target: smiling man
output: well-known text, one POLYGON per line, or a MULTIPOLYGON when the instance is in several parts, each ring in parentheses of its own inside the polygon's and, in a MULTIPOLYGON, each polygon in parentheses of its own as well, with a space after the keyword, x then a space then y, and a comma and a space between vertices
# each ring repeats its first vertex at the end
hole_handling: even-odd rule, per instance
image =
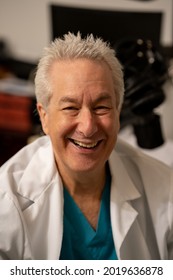
POLYGON ((56 39, 45 51, 38 65, 35 81, 37 107, 45 136, 40 138, 20 151, 1 168, 0 175, 0 205, 1 209, 0 218, 1 229, 0 234, 0 259, 63 259, 67 260, 84 259, 114 259, 173 259, 173 194, 171 182, 172 171, 167 167, 125 144, 117 141, 120 111, 123 99, 124 87, 122 70, 113 49, 99 38, 95 39, 92 34, 83 39, 79 33, 76 35, 69 33, 62 38, 56 39))
POLYGON ((119 127, 119 112, 117 104, 111 72, 107 64, 102 61, 93 61, 86 58, 79 58, 75 60, 54 61, 50 71, 50 80, 52 95, 50 99, 48 107, 45 109, 41 103, 37 105, 40 115, 43 127, 45 133, 49 135, 54 149, 56 163, 64 184, 75 201, 79 206, 95 230, 97 225, 101 197, 104 187, 106 174, 105 171, 105 164, 108 159, 111 152, 114 148, 119 127), (93 200, 94 195, 96 199, 93 200))

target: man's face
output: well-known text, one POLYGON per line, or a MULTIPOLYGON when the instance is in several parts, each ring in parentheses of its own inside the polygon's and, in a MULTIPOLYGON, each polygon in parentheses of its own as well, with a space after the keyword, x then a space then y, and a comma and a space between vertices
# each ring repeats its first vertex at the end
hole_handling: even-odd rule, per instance
POLYGON ((102 171, 107 160, 115 144, 119 127, 119 113, 117 109, 116 98, 113 86, 112 74, 106 63, 102 62, 96 62, 86 59, 71 60, 58 62, 54 62, 49 73, 51 88, 53 93, 46 111, 41 104, 36 105, 40 115, 44 132, 50 136, 54 151, 56 162, 61 174, 72 174, 77 172, 87 174, 86 172, 102 171))

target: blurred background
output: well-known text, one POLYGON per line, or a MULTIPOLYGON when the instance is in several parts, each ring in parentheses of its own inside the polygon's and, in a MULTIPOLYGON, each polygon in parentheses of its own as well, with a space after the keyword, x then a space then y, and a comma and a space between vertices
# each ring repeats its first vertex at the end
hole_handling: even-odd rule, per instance
POLYGON ((119 137, 147 153, 173 167, 173 36, 173 0, 167 0, 56 0, 52 1, 46 0, 29 1, 21 0, 0 0, 0 166, 23 147, 42 134, 39 120, 35 108, 34 83, 34 76, 37 63, 44 47, 48 45, 55 37, 61 36, 69 31, 76 33, 79 29, 84 37, 88 32, 98 36, 108 41, 116 51, 117 55, 124 67, 125 91, 125 98, 121 116, 121 126, 119 137))

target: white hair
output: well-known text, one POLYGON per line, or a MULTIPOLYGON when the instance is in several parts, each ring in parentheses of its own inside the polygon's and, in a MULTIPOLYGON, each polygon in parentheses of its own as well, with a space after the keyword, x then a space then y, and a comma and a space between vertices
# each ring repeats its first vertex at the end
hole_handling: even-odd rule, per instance
POLYGON ((80 32, 75 35, 69 32, 68 34, 64 35, 64 37, 55 39, 49 46, 44 49, 43 55, 39 61, 35 78, 35 91, 37 102, 40 102, 45 108, 48 104, 52 93, 48 75, 49 74, 49 70, 54 61, 68 60, 81 58, 85 58, 97 61, 105 61, 111 70, 118 107, 120 109, 122 105, 123 101, 124 91, 124 83, 122 67, 116 56, 115 50, 111 48, 107 42, 105 42, 100 38, 96 38, 91 34, 86 37, 87 38, 82 38, 80 32))

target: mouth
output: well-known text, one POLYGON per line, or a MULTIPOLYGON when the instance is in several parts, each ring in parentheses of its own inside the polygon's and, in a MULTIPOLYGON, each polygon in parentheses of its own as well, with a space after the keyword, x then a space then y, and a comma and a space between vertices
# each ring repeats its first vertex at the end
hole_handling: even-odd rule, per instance
POLYGON ((93 149, 97 147, 101 142, 102 140, 97 141, 89 143, 82 142, 74 139, 69 138, 70 142, 72 142, 75 146, 86 149, 93 149))

